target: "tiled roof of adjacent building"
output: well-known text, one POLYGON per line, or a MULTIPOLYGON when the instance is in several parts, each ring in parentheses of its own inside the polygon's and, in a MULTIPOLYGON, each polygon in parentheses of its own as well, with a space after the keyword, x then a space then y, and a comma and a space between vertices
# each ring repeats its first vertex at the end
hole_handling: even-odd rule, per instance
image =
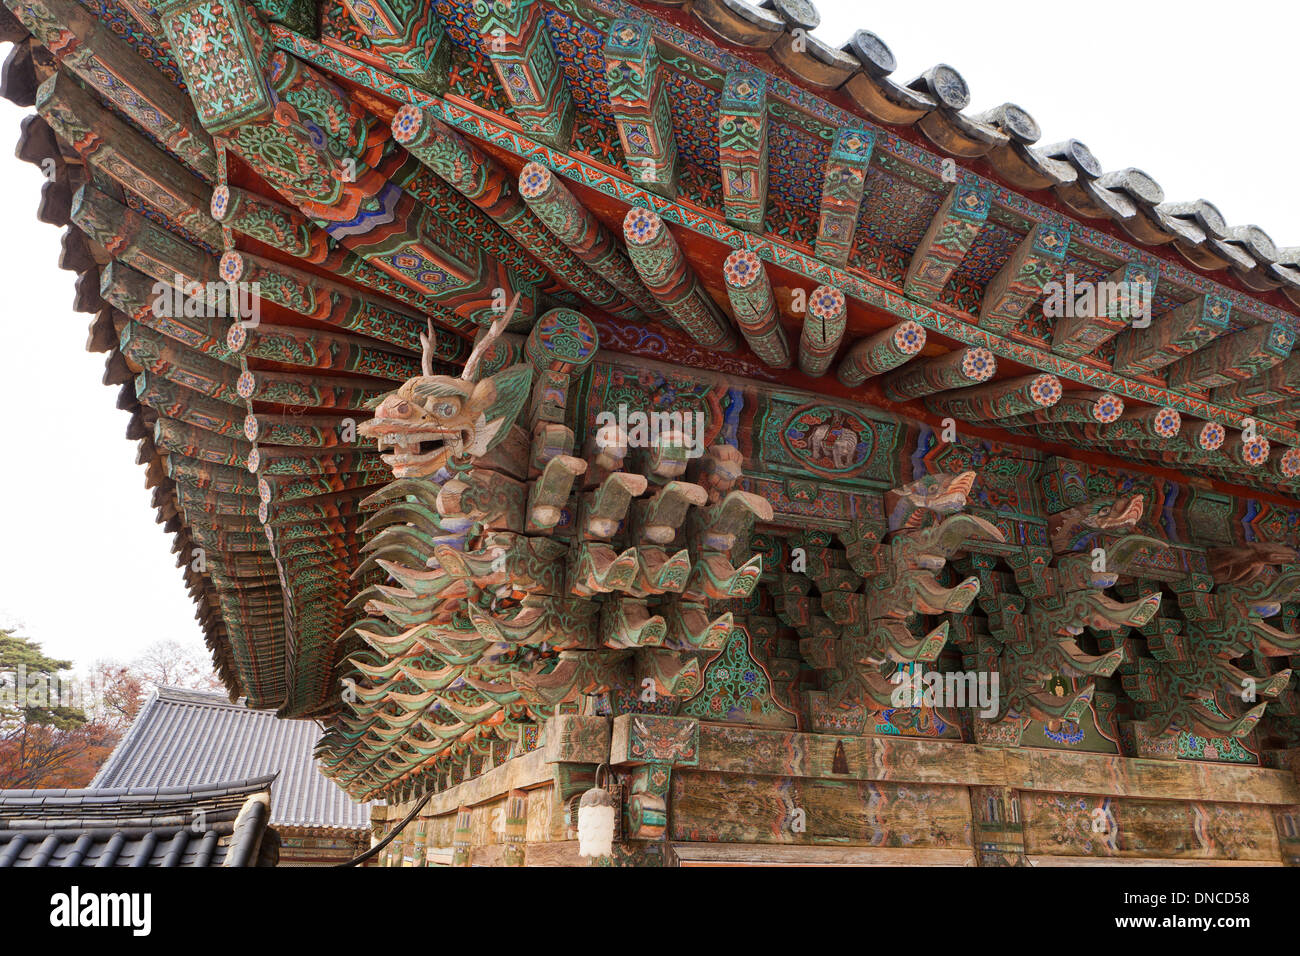
POLYGON ((275 865, 279 838, 262 839, 267 832, 267 796, 274 774, 240 781, 189 786, 85 789, 0 790, 0 866, 146 866, 189 867, 275 865))
POLYGON ((279 775, 272 794, 271 823, 276 826, 364 828, 369 826, 369 805, 355 803, 341 789, 319 772, 311 753, 320 729, 310 721, 278 719, 273 712, 248 709, 242 701, 231 703, 225 694, 167 687, 153 691, 127 733, 91 783, 93 787, 182 787, 197 783, 275 773, 279 775))

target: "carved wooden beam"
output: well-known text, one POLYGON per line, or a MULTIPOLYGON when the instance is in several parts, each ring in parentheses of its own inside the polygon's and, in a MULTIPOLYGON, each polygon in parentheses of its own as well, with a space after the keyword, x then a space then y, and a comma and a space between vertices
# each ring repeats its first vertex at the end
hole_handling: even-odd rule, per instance
POLYGON ((616 288, 645 314, 651 316, 663 316, 663 311, 648 291, 611 234, 573 195, 553 172, 540 164, 529 162, 521 170, 518 186, 520 194, 536 217, 579 258, 616 288))
POLYGON ((487 326, 499 313, 493 304, 503 298, 507 304, 518 300, 513 326, 526 328, 535 318, 538 302, 535 288, 506 265, 488 256, 480 246, 455 226, 439 217, 409 194, 391 185, 379 196, 374 228, 362 233, 350 226, 334 225, 327 228, 344 246, 368 260, 371 264, 471 322, 487 326))
POLYGON ((179 484, 186 484, 227 494, 258 494, 257 480, 245 471, 214 465, 178 455, 167 456, 166 463, 167 476, 179 484))
POLYGON ((1099 434, 1106 440, 1137 441, 1160 441, 1172 439, 1179 435, 1183 425, 1183 419, 1179 412, 1172 408, 1139 407, 1126 409, 1120 419, 1103 427, 1099 434))
POLYGON ((643 282, 665 311, 701 346, 726 352, 735 346, 736 340, 726 320, 703 289, 662 219, 651 210, 633 206, 624 219, 624 236, 630 258, 643 282))
POLYGON ((100 295, 127 316, 145 326, 177 340, 192 349, 232 365, 237 365, 237 360, 231 353, 224 340, 231 320, 216 317, 176 315, 160 315, 157 310, 159 282, 119 260, 111 260, 100 273, 100 295))
POLYGON ((1092 353, 1129 326, 1145 310, 1148 319, 1157 279, 1155 270, 1136 264, 1126 264, 1099 282, 1084 287, 1092 302, 1082 301, 1074 295, 1073 283, 1067 281, 1056 304, 1063 307, 1055 313, 1051 295, 1044 305, 1045 314, 1054 320, 1050 349, 1057 354, 1078 357, 1092 353))
POLYGON ((775 368, 790 368, 791 357, 770 282, 762 260, 750 250, 736 250, 729 255, 723 264, 723 275, 737 326, 755 354, 766 364, 775 368))
POLYGON ((133 321, 125 324, 119 334, 122 353, 136 368, 144 369, 215 399, 242 406, 247 399, 301 408, 323 408, 360 409, 369 401, 389 390, 381 383, 375 380, 315 375, 297 375, 278 371, 246 370, 240 373, 235 367, 186 347, 179 341, 133 321))
MULTIPOLYGON (((410 351, 420 351, 420 334, 426 332, 427 323, 416 315, 344 285, 326 280, 307 272, 244 252, 228 251, 219 260, 220 279, 232 283, 257 283, 258 295, 308 317, 380 340, 390 342, 410 351)), ((432 345, 435 358, 449 363, 464 350, 463 341, 455 335, 435 335, 432 345)))
POLYGON ((422 89, 441 95, 448 88, 450 42, 432 5, 415 0, 344 0, 344 5, 360 32, 369 38, 373 51, 380 55, 395 77, 422 89))
POLYGON ((940 394, 927 399, 926 405, 932 412, 964 421, 995 421, 1032 412, 1055 405, 1061 399, 1063 392, 1060 380, 1054 375, 1045 373, 990 383, 976 388, 964 388, 952 395, 940 394))
POLYGON ((828 286, 818 286, 809 295, 799 344, 798 363, 800 370, 811 377, 820 377, 829 369, 844 334, 847 321, 846 301, 842 291, 828 286))
POLYGON ((1280 363, 1288 357, 1295 342, 1295 332, 1281 323, 1270 325, 1258 325, 1234 334, 1219 338, 1208 346, 1177 361, 1168 370, 1168 384, 1171 389, 1202 388, 1216 388, 1247 380, 1280 363))
POLYGON ((516 120, 527 135, 559 150, 567 150, 571 141, 575 112, 573 101, 550 38, 540 0, 507 0, 507 2, 483 3, 476 11, 480 33, 484 36, 484 51, 491 60, 516 120))
POLYGON ((360 435, 349 437, 349 431, 345 426, 341 408, 339 415, 305 414, 278 414, 251 412, 242 418, 244 434, 249 440, 258 442, 260 447, 265 444, 304 447, 331 448, 349 445, 355 442, 357 447, 371 449, 375 447, 374 440, 360 435))
POLYGON ((817 257, 840 267, 847 262, 853 244, 859 210, 865 186, 865 180, 875 142, 875 133, 862 128, 842 127, 836 133, 825 168, 818 227, 814 248, 817 257))
POLYGON ((464 323, 458 316, 367 262, 359 256, 334 242, 325 231, 296 209, 259 195, 221 183, 213 191, 210 210, 214 220, 240 234, 257 240, 312 264, 320 266, 323 271, 348 278, 378 293, 398 300, 436 318, 452 328, 464 323))
POLYGON ((113 256, 128 262, 138 270, 170 285, 178 274, 187 281, 200 283, 215 282, 219 279, 214 256, 153 223, 88 182, 74 195, 71 214, 74 223, 90 238, 101 245, 113 256))
POLYGON ((883 383, 883 389, 889 400, 902 402, 954 389, 971 387, 987 381, 996 373, 997 364, 995 356, 983 347, 960 348, 932 359, 916 362, 886 378, 883 383))
POLYGON ((130 320, 118 334, 123 357, 135 367, 171 381, 180 382, 188 388, 219 401, 242 407, 244 397, 238 393, 238 370, 184 346, 173 338, 169 338, 130 320))
POLYGON ((1284 448, 1280 454, 1275 454, 1270 457, 1267 467, 1268 474, 1276 480, 1284 482, 1293 482, 1300 477, 1300 448, 1284 448))
POLYGON ((1232 309, 1231 302, 1216 296, 1198 296, 1163 315, 1155 318, 1146 329, 1128 329, 1117 335, 1113 368, 1118 374, 1129 375, 1153 372, 1193 353, 1227 331, 1232 309))
POLYGON ((341 408, 360 410, 368 407, 368 403, 391 390, 386 384, 377 380, 340 376, 327 376, 316 373, 300 374, 254 369, 249 369, 241 373, 236 387, 243 398, 299 408, 341 408))
POLYGON ((852 346, 841 361, 837 370, 837 377, 845 386, 856 387, 869 379, 898 367, 917 356, 925 345, 926 333, 923 327, 909 320, 860 340, 852 346))
POLYGON ((676 197, 678 176, 678 159, 667 85, 664 78, 651 26, 648 21, 621 19, 612 24, 604 44, 605 74, 609 102, 622 145, 631 180, 651 191, 670 199, 676 197))
POLYGON ((1105 425, 1116 422, 1124 413, 1124 400, 1118 396, 1107 392, 1088 391, 1067 393, 1054 405, 1039 408, 1024 414, 1001 419, 1001 424, 1008 426, 1024 426, 1052 422, 1072 422, 1105 425))
POLYGON ((768 146, 767 79, 765 74, 747 70, 730 70, 726 77, 720 100, 719 125, 719 153, 724 212, 727 221, 738 228, 756 232, 762 232, 767 201, 768 179, 768 146))
POLYGON ((180 226, 214 247, 220 247, 221 233, 208 212, 211 189, 185 166, 155 146, 115 114, 107 110, 86 90, 67 73, 60 71, 47 79, 36 92, 36 109, 58 136, 73 146, 87 163, 148 202, 180 226))
POLYGON ((217 464, 247 469, 252 445, 240 437, 227 437, 159 415, 154 430, 153 441, 156 446, 166 452, 177 452, 185 456, 217 464))
POLYGON ((1045 286, 1060 277, 1071 237, 1068 229, 1040 223, 1033 227, 1002 268, 987 285, 982 298, 978 320, 979 327, 1000 335, 1006 335, 1015 330, 1022 318, 1041 296, 1045 286))
MULTIPOLYGON (((1293 404, 1300 399, 1300 355, 1294 355, 1251 378, 1229 385, 1213 388, 1210 399, 1217 404, 1242 404, 1255 408, 1283 403, 1293 404)), ((1279 417, 1292 417, 1290 407, 1278 410, 1279 417)))
POLYGON ((135 393, 138 400, 156 410, 161 415, 225 436, 239 436, 242 432, 243 404, 232 391, 229 397, 234 398, 238 405, 212 398, 186 387, 186 376, 175 374, 175 369, 166 369, 171 375, 145 371, 136 376, 135 393))
POLYGON ((989 191, 961 184, 952 187, 936 212, 927 231, 912 256, 904 285, 906 295, 926 301, 935 299, 947 284, 978 237, 988 217, 991 206, 989 191))
POLYGON ((504 171, 488 156, 425 110, 410 104, 399 109, 392 122, 393 137, 419 160, 487 215, 549 269, 555 277, 594 304, 615 314, 636 318, 638 312, 620 293, 581 257, 564 245, 556 244, 554 236, 524 203, 504 171))
POLYGON ((174 50, 193 51, 178 62, 205 129, 222 134, 228 146, 310 218, 325 222, 330 235, 386 273, 472 323, 488 325, 495 316, 491 305, 503 295, 508 303, 519 297, 515 320, 523 326, 535 315, 535 289, 402 188, 400 170, 410 159, 387 148, 388 133, 381 123, 321 72, 274 46, 270 34, 254 9, 239 0, 222 0, 220 17, 211 9, 218 0, 165 0, 159 4, 160 20, 174 50), (222 82, 207 60, 219 47, 222 82))
MULTIPOLYGON (((357 373, 391 381, 401 382, 421 374, 420 358, 415 354, 379 349, 370 338, 321 331, 292 326, 276 326, 261 322, 254 328, 246 328, 237 323, 230 325, 225 341, 232 354, 241 354, 256 359, 323 370, 357 373)), ((453 373, 457 367, 446 361, 441 371, 445 374, 453 373)))
MULTIPOLYGON (((142 273, 170 288, 178 275, 186 282, 259 281, 258 296, 299 313, 385 341, 410 351, 420 351, 420 335, 427 324, 415 314, 401 312, 358 291, 267 260, 236 252, 225 255, 212 273, 213 257, 152 223, 88 183, 74 198, 73 218, 80 228, 130 265, 131 269, 119 268, 109 280, 101 276, 101 294, 127 313, 148 322, 141 312, 153 310, 158 292, 142 283, 142 273)), ((458 336, 435 333, 435 354, 439 360, 451 363, 463 356, 467 345, 458 336)))
POLYGON ((370 451, 360 450, 337 450, 309 455, 296 448, 268 446, 254 449, 250 459, 250 469, 260 476, 273 475, 297 478, 312 476, 362 474, 373 476, 382 474, 389 469, 380 456, 370 451))
POLYGON ((95 13, 75 0, 6 0, 8 5, 27 29, 69 69, 162 143, 166 147, 209 179, 216 175, 216 155, 210 138, 199 126, 193 106, 179 89, 95 17, 95 13))
POLYGON ((1269 440, 1261 436, 1246 437, 1242 432, 1232 431, 1226 435, 1220 450, 1232 462, 1249 470, 1261 468, 1270 458, 1271 448, 1269 440))

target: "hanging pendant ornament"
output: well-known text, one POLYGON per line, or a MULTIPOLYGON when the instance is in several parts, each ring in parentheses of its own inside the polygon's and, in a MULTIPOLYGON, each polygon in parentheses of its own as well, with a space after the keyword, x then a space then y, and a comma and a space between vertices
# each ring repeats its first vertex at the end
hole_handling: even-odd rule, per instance
POLYGON ((601 785, 601 771, 605 770, 605 782, 608 783, 608 767, 602 763, 596 773, 595 786, 584 793, 579 803, 577 824, 579 844, 579 855, 583 857, 597 857, 611 855, 614 835, 616 808, 610 792, 601 785))

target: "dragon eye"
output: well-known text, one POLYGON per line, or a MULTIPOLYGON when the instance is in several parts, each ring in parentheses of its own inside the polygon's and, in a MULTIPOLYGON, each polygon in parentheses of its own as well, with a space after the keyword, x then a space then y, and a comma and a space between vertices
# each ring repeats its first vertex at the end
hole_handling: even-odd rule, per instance
POLYGON ((451 401, 445 401, 437 404, 431 409, 432 413, 440 417, 448 418, 457 414, 459 410, 459 404, 451 401))
POLYGON ((395 412, 399 415, 405 415, 409 413, 410 408, 408 402, 402 401, 395 406, 395 412))

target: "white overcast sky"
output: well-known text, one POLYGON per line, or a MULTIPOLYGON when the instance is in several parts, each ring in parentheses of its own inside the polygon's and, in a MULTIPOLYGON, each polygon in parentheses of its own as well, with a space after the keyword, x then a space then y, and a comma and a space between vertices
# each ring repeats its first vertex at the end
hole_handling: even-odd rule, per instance
MULTIPOLYGON (((1206 198, 1220 207, 1230 224, 1258 224, 1281 246, 1300 245, 1300 131, 1294 99, 1300 5, 1282 0, 1238 0, 1230 5, 1202 0, 1096 0, 1083 6, 979 0, 863 4, 854 0, 821 0, 823 23, 815 34, 836 47, 857 28, 872 30, 891 47, 903 82, 941 61, 958 69, 970 85, 975 112, 1012 100, 1035 116, 1044 132, 1043 144, 1073 137, 1086 142, 1107 170, 1136 165, 1155 177, 1171 200, 1206 198)), ((103 355, 84 351, 89 316, 73 312, 74 275, 57 269, 60 231, 35 219, 42 176, 6 150, 0 152, 0 405, 6 413, 0 485, 0 626, 17 626, 51 653, 86 664, 102 655, 130 659, 151 642, 172 639, 201 648, 200 632, 167 536, 155 522, 134 444, 123 438, 128 416, 115 408, 116 389, 102 386, 103 355)), ((15 143, 24 111, 0 100, 0 141, 15 143)))

